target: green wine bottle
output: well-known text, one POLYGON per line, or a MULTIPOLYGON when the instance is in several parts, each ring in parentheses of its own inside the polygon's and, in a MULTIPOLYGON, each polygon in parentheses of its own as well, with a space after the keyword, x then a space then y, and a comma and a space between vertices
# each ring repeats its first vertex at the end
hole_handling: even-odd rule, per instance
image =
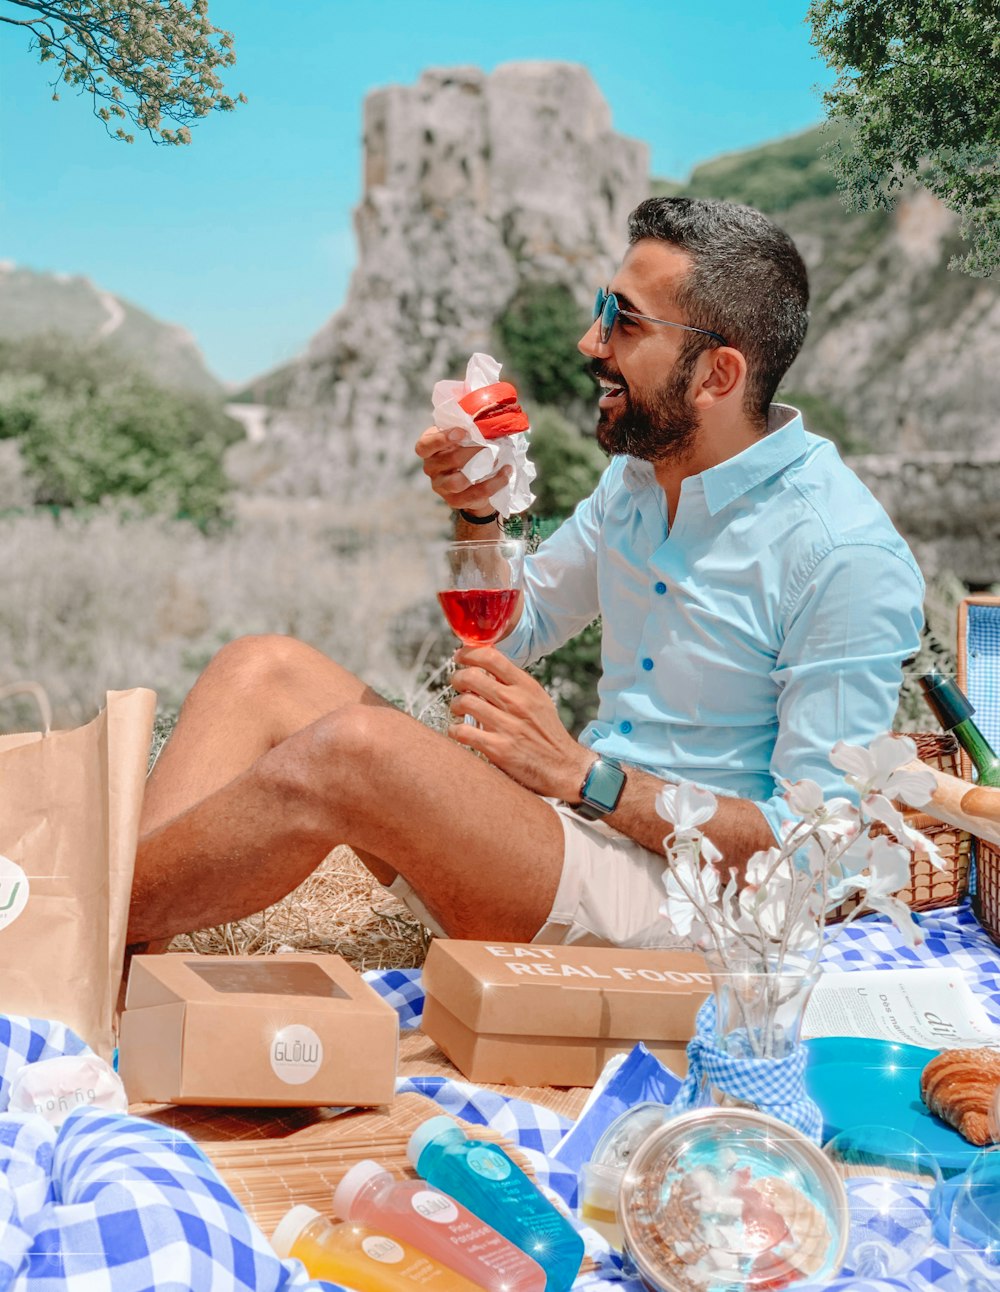
POLYGON ((927 702, 943 729, 952 731, 975 767, 977 783, 983 786, 1000 786, 1000 758, 972 719, 975 710, 962 690, 954 680, 935 670, 918 678, 927 702))

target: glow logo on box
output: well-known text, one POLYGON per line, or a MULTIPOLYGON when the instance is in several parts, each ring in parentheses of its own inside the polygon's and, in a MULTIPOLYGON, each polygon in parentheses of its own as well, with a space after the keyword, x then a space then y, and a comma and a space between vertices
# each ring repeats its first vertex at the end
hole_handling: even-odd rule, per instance
POLYGON ((20 866, 5 856, 0 855, 0 932, 14 922, 24 912, 29 896, 29 884, 26 874, 20 866))
POLYGON ((271 1067, 279 1079, 288 1084, 297 1085, 307 1082, 319 1071, 323 1060, 323 1047, 320 1037, 310 1028, 304 1025, 294 1024, 282 1029, 275 1035, 270 1048, 271 1067))

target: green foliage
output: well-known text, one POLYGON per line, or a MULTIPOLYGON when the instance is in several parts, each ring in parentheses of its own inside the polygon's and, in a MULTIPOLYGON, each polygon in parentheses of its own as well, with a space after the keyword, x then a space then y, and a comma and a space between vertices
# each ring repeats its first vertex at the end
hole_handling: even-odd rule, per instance
POLYGON ((533 486, 536 496, 533 512, 542 517, 561 519, 569 515, 579 501, 593 490, 608 460, 593 439, 584 436, 555 408, 543 407, 531 413, 531 458, 539 472, 533 486))
POLYGON ((585 360, 575 346, 591 322, 564 285, 552 283, 525 283, 518 291, 497 323, 497 342, 522 395, 539 403, 563 406, 591 399, 595 388, 585 360))
POLYGON ((686 184, 680 185, 659 181, 654 191, 662 194, 719 199, 747 204, 767 213, 780 212, 803 200, 828 196, 837 190, 837 178, 824 153, 824 145, 838 137, 839 133, 824 127, 818 127, 762 147, 720 157, 695 168, 686 184))
POLYGON ((538 663, 532 671, 554 699, 562 722, 574 736, 578 736, 584 726, 596 716, 598 706, 597 687, 601 674, 601 621, 597 620, 568 642, 538 663))
MULTIPOLYGON (((538 468, 538 476, 533 486, 536 492, 535 517, 531 530, 534 541, 542 541, 552 533, 581 500, 592 492, 606 464, 606 458, 593 440, 584 437, 556 409, 543 407, 532 416, 532 459, 538 468)), ((564 725, 575 735, 595 716, 597 708, 597 686, 601 673, 601 626, 598 620, 537 664, 532 671, 553 697, 564 725)))
POLYGON ((174 393, 157 386, 144 374, 104 351, 69 347, 63 339, 52 337, 23 342, 0 342, 0 439, 16 439, 38 503, 70 508, 127 499, 135 512, 180 515, 203 523, 220 518, 228 485, 221 462, 225 448, 242 437, 242 430, 215 403, 197 396, 174 393))
POLYGON ((971 247, 954 265, 978 276, 992 273, 1000 264, 1000 116, 996 91, 1000 81, 1000 10, 995 0, 812 0, 808 13, 814 45, 839 76, 824 98, 830 118, 850 128, 831 151, 844 196, 858 209, 889 206, 908 179, 917 179, 962 218, 962 231, 971 247))
MULTIPOLYGON (((215 110, 229 111, 247 99, 241 94, 235 99, 226 94, 217 70, 231 67, 236 61, 232 34, 213 27, 208 20, 208 0, 2 0, 33 15, 29 18, 0 15, 0 21, 28 30, 41 62, 54 64, 53 99, 58 99, 61 84, 92 96, 94 112, 111 134, 112 123, 127 123, 146 131, 156 143, 190 144, 190 123, 215 110)), ((135 137, 118 124, 112 137, 131 144, 135 137)))

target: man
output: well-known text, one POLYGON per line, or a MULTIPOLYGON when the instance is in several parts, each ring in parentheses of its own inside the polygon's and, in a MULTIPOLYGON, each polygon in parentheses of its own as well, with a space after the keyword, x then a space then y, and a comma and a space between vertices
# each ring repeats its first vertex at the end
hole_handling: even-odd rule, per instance
MULTIPOLYGON (((594 493, 528 562, 522 617, 499 648, 463 648, 457 655, 455 722, 443 737, 387 705, 356 678, 306 645, 284 638, 243 638, 220 651, 193 689, 146 792, 129 939, 145 940, 250 914, 290 891, 341 841, 352 845, 372 872, 432 924, 453 937, 660 945, 664 823, 653 806, 664 781, 695 780, 723 795, 706 832, 732 866, 772 843, 782 821, 781 780, 812 777, 831 790, 843 789, 827 760, 836 739, 865 743, 891 725, 904 659, 917 648, 923 585, 911 555, 879 506, 827 442, 807 434, 796 411, 769 403, 806 335, 808 291, 804 266, 788 236, 750 208, 686 199, 651 199, 632 212, 628 251, 580 345, 602 385, 598 438, 613 458, 594 493), (566 732, 547 693, 521 668, 586 625, 599 612, 604 617, 600 712, 578 742, 566 732)), ((433 487, 457 512, 460 538, 498 533, 488 500, 500 477, 470 487, 461 470, 473 452, 433 427, 416 444, 433 487)))

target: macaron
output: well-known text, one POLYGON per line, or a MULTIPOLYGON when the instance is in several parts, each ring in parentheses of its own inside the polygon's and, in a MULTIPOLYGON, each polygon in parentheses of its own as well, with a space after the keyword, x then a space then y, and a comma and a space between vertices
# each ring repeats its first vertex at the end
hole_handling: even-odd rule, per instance
POLYGON ((518 402, 518 396, 514 386, 506 382, 498 382, 474 390, 459 400, 460 407, 474 419, 477 429, 488 439, 500 438, 529 430, 529 421, 518 402))

